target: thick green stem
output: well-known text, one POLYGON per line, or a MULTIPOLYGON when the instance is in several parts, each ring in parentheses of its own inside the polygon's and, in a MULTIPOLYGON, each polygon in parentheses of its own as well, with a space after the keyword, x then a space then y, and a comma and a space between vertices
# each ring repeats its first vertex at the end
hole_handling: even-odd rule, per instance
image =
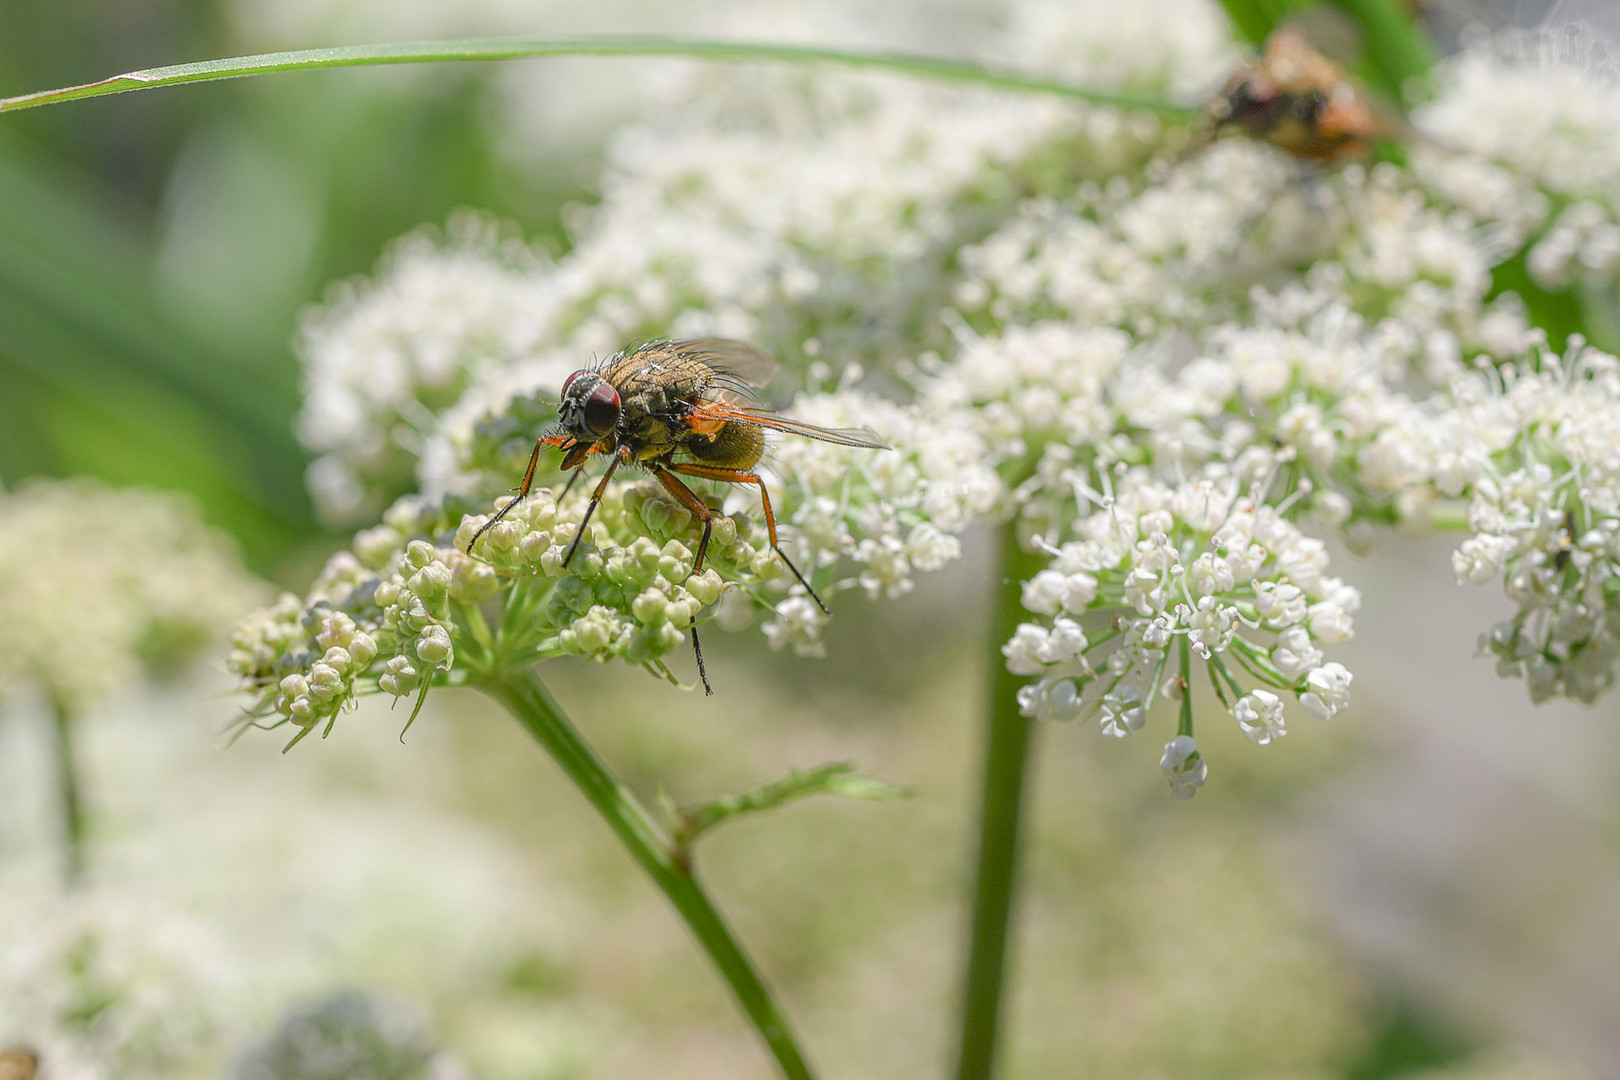
POLYGON ((84 815, 74 752, 73 731, 74 718, 72 712, 64 703, 58 701, 53 704, 53 724, 57 783, 63 850, 63 871, 65 883, 70 889, 80 883, 84 872, 84 815))
POLYGON ((722 974, 789 1080, 812 1080, 812 1074, 768 988, 697 881, 689 861, 679 856, 675 845, 630 790, 617 781, 556 704, 531 667, 476 685, 509 709, 561 767, 616 834, 623 845, 663 891, 722 974))
POLYGON ((1015 694, 1027 680, 1008 671, 1000 649, 1027 615, 1021 603, 1021 585, 1039 569, 1042 560, 1020 548, 1013 523, 1000 530, 999 569, 987 653, 990 659, 983 782, 977 861, 973 885, 971 933, 964 985, 960 1051, 956 1074, 959 1080, 986 1080, 994 1074, 1019 860, 1020 826, 1032 736, 1031 721, 1020 714, 1015 694))

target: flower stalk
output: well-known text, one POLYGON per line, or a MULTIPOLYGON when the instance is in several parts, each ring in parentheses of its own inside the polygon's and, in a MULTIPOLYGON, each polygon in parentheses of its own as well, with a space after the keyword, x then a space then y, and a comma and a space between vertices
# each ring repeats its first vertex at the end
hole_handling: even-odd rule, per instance
POLYGON ((769 989, 695 876, 689 852, 678 847, 629 789, 615 778, 556 703, 531 667, 510 670, 475 685, 508 709, 521 725, 542 745, 602 817, 634 859, 666 895, 730 987, 788 1080, 812 1080, 812 1073, 769 989))
POLYGON ((64 885, 71 889, 83 880, 85 861, 84 850, 85 824, 81 791, 75 758, 73 732, 75 718, 70 707, 59 699, 53 702, 52 716, 58 802, 60 814, 64 885))
POLYGON ((1012 637, 1026 614, 1022 602, 1022 585, 1040 568, 1041 560, 1021 547, 1015 521, 1000 528, 998 565, 990 631, 991 669, 989 673, 984 764, 976 865, 973 880, 971 926, 963 992, 957 1077, 961 1080, 985 1080, 994 1075, 1019 867, 1021 822, 1034 722, 1021 714, 1017 694, 1028 680, 1010 671, 998 646, 1012 637))

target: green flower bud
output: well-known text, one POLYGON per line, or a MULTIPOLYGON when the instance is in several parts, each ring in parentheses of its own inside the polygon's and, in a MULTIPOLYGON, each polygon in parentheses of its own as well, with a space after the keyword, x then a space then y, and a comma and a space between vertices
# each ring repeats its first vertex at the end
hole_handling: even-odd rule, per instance
POLYGON ((324 649, 340 646, 346 646, 356 631, 356 625, 351 617, 344 613, 339 612, 330 615, 323 619, 315 636, 315 642, 324 649))
POLYGON ((642 626, 633 634, 625 646, 623 655, 625 660, 632 663, 642 663, 666 654, 681 646, 685 639, 685 631, 666 621, 659 626, 642 626))
POLYGON ((309 680, 305 674, 289 674, 279 682, 279 689, 283 698, 289 701, 293 699, 307 695, 310 689, 309 680))
POLYGON ((406 549, 406 563, 413 570, 422 568, 435 561, 437 557, 437 552, 433 545, 424 540, 418 539, 410 542, 406 549))
POLYGON ((345 682, 341 673, 323 662, 318 662, 312 667, 309 679, 310 687, 308 693, 311 700, 324 705, 345 691, 345 682))
POLYGON ((453 575, 449 567, 442 562, 435 560, 421 568, 408 579, 407 586, 421 597, 427 599, 438 598, 447 595, 453 582, 453 575))
POLYGON ((319 718, 310 699, 306 697, 299 697, 290 702, 284 713, 292 723, 302 728, 307 728, 313 725, 319 718))
POLYGON ((753 556, 748 565, 755 576, 764 581, 775 580, 782 572, 781 560, 771 548, 764 548, 754 552, 753 556))
POLYGON ((460 552, 456 552, 450 557, 449 564, 452 575, 450 595, 453 599, 463 602, 475 603, 490 598, 500 589, 500 578, 495 569, 486 563, 471 558, 460 552))
POLYGON ((416 655, 423 661, 431 665, 440 665, 445 663, 452 654, 452 644, 449 632, 442 626, 430 626, 423 630, 416 640, 415 647, 416 655))
POLYGON ((665 621, 669 618, 670 601, 663 591, 655 587, 649 587, 639 594, 632 603, 631 608, 636 620, 643 624, 656 624, 665 621))
POLYGON ((378 571, 385 567, 404 539, 402 534, 392 526, 384 524, 362 531, 355 536, 353 543, 354 554, 362 565, 371 570, 378 571))
POLYGON ((379 687, 383 691, 397 697, 410 693, 417 688, 419 672, 405 656, 394 656, 386 663, 384 674, 379 677, 379 687))
POLYGON ((552 545, 552 537, 550 531, 531 531, 524 536, 519 546, 519 555, 528 565, 540 565, 552 545))
POLYGON ((706 568, 701 572, 685 579, 684 587, 700 605, 707 606, 718 601, 725 591, 725 582, 714 569, 706 568))
POLYGON ((737 541, 740 536, 737 520, 729 516, 716 516, 713 521, 711 535, 711 545, 717 545, 723 548, 728 547, 737 541))
POLYGON ((606 566, 602 554, 593 547, 588 547, 582 543, 569 567, 574 575, 584 581, 593 582, 601 577, 606 566))
POLYGON ((592 655, 606 651, 617 636, 617 616, 609 609, 600 605, 591 608, 585 616, 575 622, 570 630, 566 630, 559 636, 566 648, 581 655, 592 655))
POLYGON ((369 634, 362 631, 356 631, 349 642, 348 649, 355 668, 364 669, 375 658, 379 650, 375 639, 369 634))

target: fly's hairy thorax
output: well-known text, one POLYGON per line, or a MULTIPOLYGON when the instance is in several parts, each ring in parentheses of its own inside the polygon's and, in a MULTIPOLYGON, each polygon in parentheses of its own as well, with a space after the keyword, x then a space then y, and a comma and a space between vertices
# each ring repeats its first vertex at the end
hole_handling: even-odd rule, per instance
POLYGON ((668 457, 678 451, 696 461, 728 468, 748 469, 758 462, 764 447, 763 431, 758 426, 733 421, 714 425, 693 425, 690 415, 695 405, 722 400, 725 395, 716 385, 716 372, 702 361, 665 346, 653 346, 619 358, 602 371, 602 377, 620 391, 623 411, 613 441, 629 449, 634 461, 648 461, 668 457))

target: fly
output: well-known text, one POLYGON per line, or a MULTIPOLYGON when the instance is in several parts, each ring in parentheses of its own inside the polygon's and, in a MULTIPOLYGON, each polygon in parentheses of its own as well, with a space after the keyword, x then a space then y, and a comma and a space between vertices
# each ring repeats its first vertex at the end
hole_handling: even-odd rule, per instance
MULTIPOLYGON (((691 573, 702 571, 712 529, 713 511, 681 480, 682 476, 758 487, 772 549, 825 614, 831 612, 779 544, 776 521, 765 484, 755 469, 765 450, 765 431, 781 431, 839 445, 871 449, 889 449, 869 428, 822 428, 749 404, 749 389, 764 386, 778 370, 774 360, 751 345, 723 338, 686 341, 653 341, 619 353, 598 368, 577 370, 564 382, 559 403, 560 432, 539 437, 517 494, 474 534, 467 551, 530 492, 540 453, 547 446, 563 450, 562 471, 579 470, 592 453, 608 456, 608 465, 565 554, 562 566, 567 567, 612 476, 621 465, 636 465, 649 470, 662 486, 704 526, 691 573)), ((690 629, 699 674, 707 694, 711 694, 695 623, 690 629)), ((576 471, 569 486, 582 474, 576 471)))

